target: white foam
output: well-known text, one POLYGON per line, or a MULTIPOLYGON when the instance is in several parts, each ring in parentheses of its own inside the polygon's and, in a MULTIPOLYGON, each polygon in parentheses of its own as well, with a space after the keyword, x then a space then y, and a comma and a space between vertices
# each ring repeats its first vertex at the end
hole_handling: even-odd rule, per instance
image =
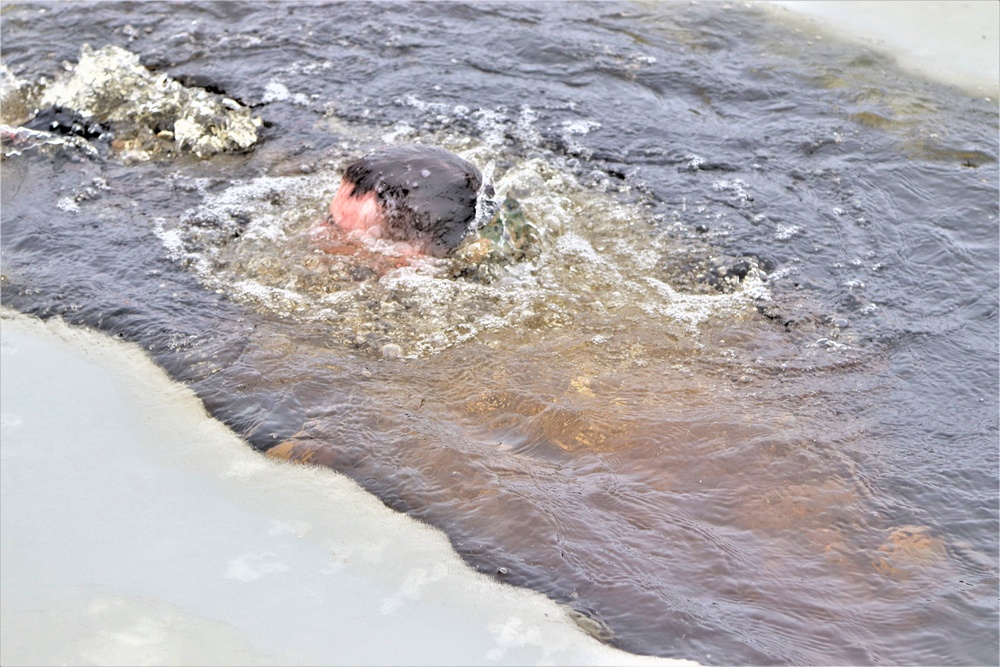
POLYGON ((56 206, 61 210, 68 212, 78 212, 80 208, 78 202, 72 197, 64 197, 57 200, 56 206))
POLYGON ((290 95, 290 92, 284 84, 272 80, 267 83, 262 99, 262 102, 266 103, 274 101, 282 101, 288 99, 290 95))
POLYGON ((482 137, 482 141, 491 146, 502 146, 506 141, 506 127, 508 119, 506 115, 496 110, 484 109, 479 109, 472 114, 475 119, 477 129, 482 137))
POLYGON ((778 225, 775 230, 775 238, 778 240, 788 240, 802 232, 802 228, 797 225, 778 225))
POLYGON ((573 135, 580 136, 588 134, 592 131, 601 127, 601 123, 593 120, 568 120, 562 122, 563 131, 565 135, 573 135))
POLYGON ((185 254, 185 248, 180 230, 174 229, 165 229, 166 220, 163 218, 158 218, 154 220, 154 233, 167 251, 169 257, 174 260, 180 260, 185 254))
MULTIPOLYGON (((452 259, 422 258, 390 271, 383 267, 364 282, 351 278, 356 257, 327 255, 310 240, 336 187, 337 174, 319 172, 295 177, 261 177, 213 192, 214 184, 195 182, 206 201, 174 222, 156 222, 156 233, 171 257, 191 267, 207 287, 225 292, 242 304, 307 321, 334 322, 364 339, 374 323, 390 323, 392 340, 373 341, 372 353, 379 357, 385 344, 398 345, 409 356, 425 356, 507 327, 520 331, 567 326, 589 312, 608 314, 634 308, 657 320, 675 317, 685 330, 694 332, 710 311, 733 313, 739 303, 746 311, 766 290, 766 285, 744 282, 730 295, 706 295, 694 306, 678 307, 679 298, 643 278, 659 278, 659 266, 672 250, 669 237, 653 233, 644 209, 581 186, 574 176, 542 158, 520 160, 496 179, 494 158, 505 157, 503 149, 468 140, 459 155, 476 163, 495 192, 495 202, 514 195, 539 238, 530 258, 498 267, 487 284, 456 278, 452 259)), ((717 181, 712 188, 730 193, 739 203, 750 200, 745 182, 717 181)), ((399 255, 394 243, 376 239, 363 242, 367 250, 387 256, 399 255)), ((477 226, 491 213, 485 209, 477 212, 477 226)), ((584 132, 597 125, 585 122, 572 131, 584 132)), ((530 121, 533 113, 524 106, 521 117, 530 121)), ((415 98, 407 98, 407 104, 424 104, 415 98)), ((509 127, 496 118, 497 130, 509 127)), ((491 116, 475 112, 484 123, 491 116)))

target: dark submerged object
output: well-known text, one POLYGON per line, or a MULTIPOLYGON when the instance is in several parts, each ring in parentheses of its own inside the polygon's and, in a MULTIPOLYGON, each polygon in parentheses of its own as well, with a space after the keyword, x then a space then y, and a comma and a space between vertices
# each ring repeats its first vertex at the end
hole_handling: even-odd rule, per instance
POLYGON ((331 205, 330 211, 334 221, 343 228, 369 230, 373 225, 379 228, 376 235, 382 238, 409 243, 427 254, 442 257, 459 245, 475 218, 477 198, 482 181, 481 174, 473 164, 444 149, 421 145, 382 147, 351 164, 345 171, 340 191, 331 205), (364 214, 366 198, 370 203, 372 195, 377 209, 376 221, 371 220, 364 214))

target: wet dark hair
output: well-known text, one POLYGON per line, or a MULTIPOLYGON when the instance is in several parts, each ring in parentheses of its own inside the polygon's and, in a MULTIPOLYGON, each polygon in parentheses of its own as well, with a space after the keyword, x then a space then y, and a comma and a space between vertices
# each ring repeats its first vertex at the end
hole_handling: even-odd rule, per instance
POLYGON ((407 145, 377 149, 349 166, 343 176, 354 185, 353 197, 373 191, 384 214, 383 234, 394 240, 426 243, 426 253, 436 256, 444 256, 461 242, 475 217, 477 196, 482 182, 481 174, 475 166, 447 150, 431 146, 407 145))

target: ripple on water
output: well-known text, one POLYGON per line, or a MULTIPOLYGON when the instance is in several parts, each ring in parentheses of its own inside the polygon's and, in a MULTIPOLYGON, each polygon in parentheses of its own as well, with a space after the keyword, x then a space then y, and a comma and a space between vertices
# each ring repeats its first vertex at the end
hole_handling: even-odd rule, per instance
MULTIPOLYGON (((334 193, 335 174, 328 172, 291 177, 262 177, 232 186, 206 197, 206 203, 171 221, 159 220, 156 233, 172 257, 193 269, 208 288, 224 291, 240 302, 285 317, 336 324, 355 331, 355 337, 377 334, 372 346, 398 345, 406 356, 420 356, 483 337, 512 334, 522 338, 536 331, 573 326, 588 314, 642 318, 666 330, 682 328, 697 334, 697 326, 711 318, 751 312, 755 303, 769 299, 763 274, 755 268, 728 294, 685 294, 676 290, 652 272, 660 258, 670 253, 676 242, 650 229, 643 210, 581 187, 571 175, 558 171, 539 158, 518 162, 494 181, 497 201, 515 192, 527 217, 540 232, 540 250, 534 258, 507 266, 489 282, 453 278, 462 270, 457 260, 424 258, 408 262, 377 246, 345 248, 351 241, 337 240, 338 231, 319 227, 325 206, 334 193)), ((481 146, 461 152, 475 162, 485 151, 481 146)))
MULTIPOLYGON (((331 466, 353 477, 390 505, 443 527, 466 560, 492 576, 536 588, 571 606, 593 634, 637 651, 723 662, 985 662, 996 656, 996 156, 994 107, 899 78, 887 62, 779 31, 743 5, 407 5, 172 5, 144 8, 142 30, 122 26, 141 17, 112 4, 80 8, 64 3, 36 16, 28 4, 4 8, 4 57, 18 77, 53 74, 80 50, 72 39, 127 39, 144 65, 182 80, 211 82, 267 120, 252 154, 125 165, 92 147, 66 158, 67 140, 24 135, 3 163, 4 302, 46 316, 55 313, 139 342, 199 393, 209 410, 271 456, 331 466), (356 245, 317 230, 347 161, 383 142, 426 141, 463 154, 503 193, 519 201, 539 233, 537 253, 487 272, 468 271, 459 259, 403 262, 385 247, 356 245)), ((231 568, 240 576, 275 564, 254 557, 231 568)))

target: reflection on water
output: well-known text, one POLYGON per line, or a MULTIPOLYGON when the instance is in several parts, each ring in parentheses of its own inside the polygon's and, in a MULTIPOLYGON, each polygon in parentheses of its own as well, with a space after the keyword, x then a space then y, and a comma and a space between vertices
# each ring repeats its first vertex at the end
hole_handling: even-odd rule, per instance
POLYGON ((997 660, 996 106, 899 77, 877 59, 827 44, 809 49, 750 8, 686 5, 247 5, 225 3, 154 8, 11 5, 3 11, 4 61, 21 79, 55 74, 59 59, 75 59, 81 42, 111 34, 153 70, 231 96, 265 119, 254 153, 127 163, 108 146, 93 160, 64 147, 27 147, 3 162, 3 299, 39 316, 59 315, 137 341, 177 378, 193 385, 211 412, 270 456, 328 466, 352 476, 389 505, 440 526, 471 565, 512 583, 536 588, 574 608, 595 635, 634 651, 723 663, 983 663, 997 660), (485 274, 468 271, 461 258, 401 262, 370 249, 348 253, 317 230, 346 163, 374 145, 414 141, 443 145, 475 163, 502 196, 514 196, 539 234, 537 252, 485 274))

